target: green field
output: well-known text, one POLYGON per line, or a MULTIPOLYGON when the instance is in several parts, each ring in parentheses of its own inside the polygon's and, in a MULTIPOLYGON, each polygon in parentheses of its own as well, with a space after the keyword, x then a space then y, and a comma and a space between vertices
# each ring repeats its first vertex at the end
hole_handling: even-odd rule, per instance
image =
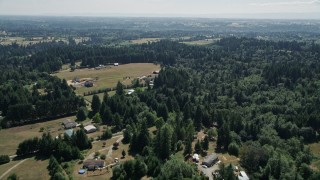
POLYGON ((105 69, 95 70, 94 68, 88 69, 89 68, 83 69, 78 69, 72 73, 68 70, 63 70, 55 74, 54 75, 62 79, 67 79, 69 84, 70 81, 76 77, 81 79, 85 78, 89 78, 98 79, 94 82, 94 86, 89 88, 85 87, 77 87, 76 92, 77 94, 81 95, 85 92, 101 89, 107 88, 111 88, 115 87, 118 81, 119 81, 126 85, 129 85, 133 79, 138 77, 151 75, 153 71, 160 70, 160 65, 156 65, 151 63, 134 63, 130 64, 126 64, 117 66, 111 66, 105 69), (127 78, 130 77, 130 79, 127 78))

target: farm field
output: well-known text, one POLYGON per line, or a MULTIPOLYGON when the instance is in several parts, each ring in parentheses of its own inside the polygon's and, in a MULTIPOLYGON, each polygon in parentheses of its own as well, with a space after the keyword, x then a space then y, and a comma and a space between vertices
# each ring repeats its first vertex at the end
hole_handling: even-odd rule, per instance
MULTIPOLYGON (((10 171, 3 179, 5 179, 13 173, 17 174, 17 175, 20 180, 35 180, 50 179, 49 173, 47 169, 48 163, 49 165, 49 160, 37 160, 34 158, 29 158, 31 159, 26 159, 25 161, 15 168, 10 171), (24 168, 27 167, 29 168, 24 168)), ((12 167, 14 165, 12 164, 8 169, 12 167)))
POLYGON ((35 137, 41 137, 43 133, 44 132, 49 132, 53 135, 51 136, 56 136, 59 134, 64 133, 64 129, 62 125, 61 124, 63 120, 67 118, 75 120, 77 118, 75 116, 69 117, 62 118, 55 120, 44 122, 27 125, 5 129, 0 130, 0 144, 1 154, 12 155, 14 155, 19 144, 21 142, 24 140, 35 137), (44 128, 43 132, 40 132, 40 128, 44 128))
POLYGON ((160 70, 160 65, 156 65, 152 63, 133 63, 131 64, 127 64, 116 66, 111 66, 103 69, 97 70, 93 68, 87 69, 77 69, 76 71, 72 72, 65 70, 59 72, 54 75, 62 79, 67 79, 70 83, 74 78, 78 78, 82 79, 85 78, 98 79, 94 83, 93 87, 79 87, 75 90, 77 94, 81 95, 85 92, 106 88, 115 87, 118 81, 122 82, 127 85, 131 84, 131 80, 138 77, 150 75, 154 71, 160 70), (130 77, 130 79, 126 78, 130 77))

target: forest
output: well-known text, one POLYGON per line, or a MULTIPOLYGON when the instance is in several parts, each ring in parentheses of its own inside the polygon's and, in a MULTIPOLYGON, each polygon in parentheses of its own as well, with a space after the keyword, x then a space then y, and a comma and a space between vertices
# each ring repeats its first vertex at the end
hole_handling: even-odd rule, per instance
MULTIPOLYGON (((136 45, 116 46, 88 45, 57 42, 43 43, 27 46, 13 44, 9 46, 0 46, 0 110, 4 119, 0 122, 3 128, 50 119, 68 114, 77 114, 77 119, 93 118, 97 123, 110 125, 112 133, 123 131, 123 144, 129 144, 129 153, 136 158, 113 168, 113 179, 139 179, 146 176, 156 179, 206 179, 205 175, 197 172, 197 168, 183 159, 178 159, 175 154, 181 151, 186 158, 195 152, 202 153, 208 149, 209 138, 196 142, 194 149, 191 144, 197 131, 204 130, 208 135, 216 134, 216 152, 226 152, 240 158, 240 164, 248 173, 252 179, 320 179, 320 173, 309 166, 315 157, 307 146, 311 143, 319 142, 320 124, 320 96, 319 92, 320 84, 320 45, 314 41, 265 40, 249 37, 231 37, 227 36, 212 44, 205 46, 197 46, 187 45, 167 38, 161 41, 136 45), (76 95, 66 81, 49 74, 61 69, 62 65, 81 61, 81 68, 117 62, 122 63, 152 62, 161 64, 162 69, 154 81, 154 86, 138 91, 132 96, 127 96, 122 84, 118 82, 115 96, 110 96, 106 93, 101 100, 94 94, 89 114, 82 97, 76 95), (149 131, 149 127, 156 127, 155 135, 149 131), (217 132, 210 132, 214 126, 217 132)), ((82 158, 79 150, 90 149, 91 144, 81 129, 71 137, 54 139, 48 133, 39 138, 22 141, 17 151, 18 156, 36 152, 51 159, 50 166, 57 166, 51 174, 53 179, 63 179, 59 163, 82 158), (86 141, 78 140, 82 138, 86 141)), ((218 179, 237 179, 227 164, 220 166, 218 179)), ((110 138, 110 132, 108 131, 104 138, 110 138)))

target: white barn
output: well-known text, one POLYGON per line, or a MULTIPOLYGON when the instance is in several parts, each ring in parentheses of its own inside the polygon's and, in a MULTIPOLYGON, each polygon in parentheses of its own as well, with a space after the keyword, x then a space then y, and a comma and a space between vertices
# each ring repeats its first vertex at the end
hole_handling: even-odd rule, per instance
POLYGON ((88 133, 92 133, 98 130, 97 129, 95 126, 91 125, 88 125, 84 127, 85 132, 88 133))

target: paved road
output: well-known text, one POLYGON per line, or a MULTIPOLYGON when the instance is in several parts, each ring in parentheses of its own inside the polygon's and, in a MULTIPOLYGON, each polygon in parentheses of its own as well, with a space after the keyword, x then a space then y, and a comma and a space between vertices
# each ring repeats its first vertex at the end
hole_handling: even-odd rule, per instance
POLYGON ((0 180, 4 177, 12 170, 18 166, 20 165, 27 160, 29 159, 25 159, 23 160, 9 169, 4 173, 0 176, 0 180))

